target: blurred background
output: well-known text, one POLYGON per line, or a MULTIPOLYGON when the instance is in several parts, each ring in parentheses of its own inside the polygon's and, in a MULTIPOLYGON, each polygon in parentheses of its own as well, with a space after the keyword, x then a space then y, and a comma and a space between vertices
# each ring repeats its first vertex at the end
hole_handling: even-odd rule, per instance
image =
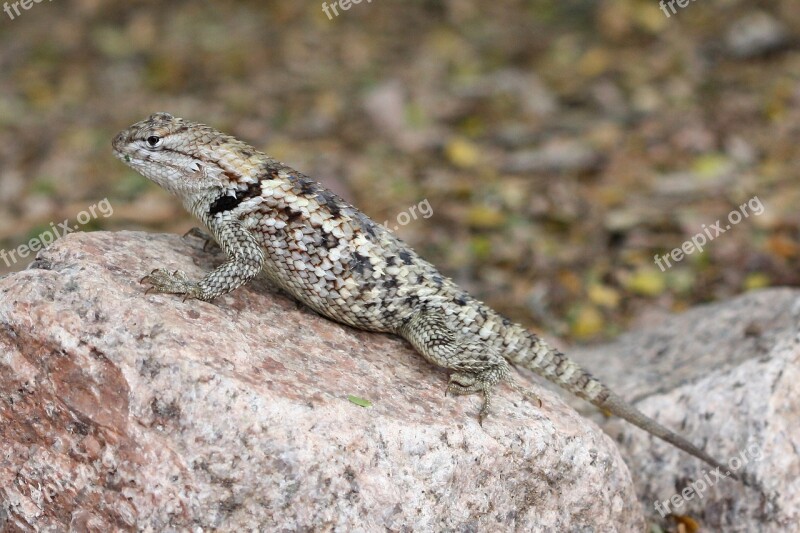
MULTIPOLYGON (((158 110, 216 126, 317 179, 381 222, 427 200, 434 214, 398 228, 397 234, 474 294, 527 326, 576 342, 608 338, 672 312, 766 286, 800 284, 800 187, 797 182, 800 129, 800 11, 795 0, 752 1, 705 0, 662 9, 657 0, 362 1, 346 10, 316 1, 139 1, 61 0, 35 3, 27 10, 0 12, 0 249, 10 250, 107 198, 114 215, 90 219, 80 230, 139 230, 181 233, 196 225, 173 198, 113 158, 109 142, 116 132, 158 110), (654 263, 654 255, 669 252, 755 195, 764 205, 763 215, 748 218, 663 273, 654 263)), ((26 268, 26 261, 0 263, 0 274, 26 268)))

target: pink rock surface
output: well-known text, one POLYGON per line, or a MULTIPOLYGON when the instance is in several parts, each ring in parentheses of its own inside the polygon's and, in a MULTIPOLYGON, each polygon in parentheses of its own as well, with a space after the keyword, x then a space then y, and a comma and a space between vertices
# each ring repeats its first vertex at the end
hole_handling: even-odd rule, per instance
POLYGON ((358 331, 323 319, 258 281, 208 304, 168 295, 144 295, 138 280, 154 267, 181 268, 196 280, 223 259, 200 251, 200 243, 175 236, 98 232, 69 235, 41 253, 30 269, 0 279, 0 529, 7 531, 206 531, 210 530, 485 531, 641 531, 643 515, 627 469, 611 439, 549 392, 538 388, 545 405, 537 409, 506 388, 498 394, 493 414, 481 429, 477 421, 478 398, 445 398, 446 373, 428 364, 399 339, 358 331), (371 401, 368 409, 347 400, 350 394, 371 401))

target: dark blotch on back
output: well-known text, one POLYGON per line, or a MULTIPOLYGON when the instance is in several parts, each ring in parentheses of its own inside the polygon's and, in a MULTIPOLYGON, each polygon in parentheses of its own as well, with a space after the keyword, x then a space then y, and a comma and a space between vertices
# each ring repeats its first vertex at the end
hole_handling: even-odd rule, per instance
POLYGON ((311 195, 317 192, 319 188, 316 182, 312 179, 306 177, 302 177, 297 179, 296 184, 299 192, 304 195, 311 195))
POLYGON ((316 193, 316 199, 319 204, 325 206, 334 217, 338 217, 341 213, 341 209, 345 204, 343 200, 330 191, 320 188, 316 193))
POLYGON ((357 219, 362 229, 371 237, 376 237, 376 228, 377 224, 363 213, 357 212, 355 216, 357 219))
POLYGON ((283 210, 286 216, 286 218, 287 222, 291 222, 302 216, 302 212, 294 210, 288 206, 286 206, 283 210))
POLYGON ((417 307, 417 306, 420 302, 420 298, 416 295, 408 295, 404 300, 404 305, 408 307, 413 309, 417 307))
POLYGON ((337 246, 339 242, 337 238, 331 233, 325 231, 320 228, 320 233, 322 237, 320 241, 315 243, 316 245, 321 246, 327 249, 331 249, 337 246))
POLYGON ((268 162, 262 164, 257 175, 258 179, 263 181, 267 181, 277 179, 278 175, 278 170, 272 166, 268 162))
POLYGON ((351 264, 351 270, 359 274, 363 274, 366 267, 370 265, 369 259, 366 257, 356 252, 353 254, 351 264))

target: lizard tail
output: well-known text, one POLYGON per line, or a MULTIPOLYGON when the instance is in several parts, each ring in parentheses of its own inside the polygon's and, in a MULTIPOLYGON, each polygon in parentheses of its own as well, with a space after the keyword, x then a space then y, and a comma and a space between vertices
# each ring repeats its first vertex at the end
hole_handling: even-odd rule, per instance
POLYGON ((648 432, 653 435, 702 460, 729 477, 740 480, 727 466, 718 461, 690 442, 647 416, 630 404, 612 392, 601 382, 561 352, 551 347, 543 340, 531 334, 529 349, 517 351, 507 357, 514 364, 528 369, 542 376, 570 392, 648 432))
POLYGON ((742 479, 730 470, 728 466, 718 461, 690 442, 647 416, 617 395, 608 391, 608 396, 602 401, 591 403, 614 414, 635 425, 653 435, 704 461, 726 476, 741 481, 742 479))

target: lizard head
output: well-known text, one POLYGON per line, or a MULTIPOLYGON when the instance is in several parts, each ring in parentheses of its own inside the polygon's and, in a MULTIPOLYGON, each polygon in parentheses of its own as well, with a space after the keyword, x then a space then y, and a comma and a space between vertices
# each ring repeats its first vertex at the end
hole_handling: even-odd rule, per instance
POLYGON ((246 164, 255 151, 243 143, 204 124, 193 123, 160 111, 122 131, 112 141, 113 150, 116 157, 149 179, 176 195, 185 196, 213 189, 231 189, 251 180, 241 172, 252 167, 246 164))

